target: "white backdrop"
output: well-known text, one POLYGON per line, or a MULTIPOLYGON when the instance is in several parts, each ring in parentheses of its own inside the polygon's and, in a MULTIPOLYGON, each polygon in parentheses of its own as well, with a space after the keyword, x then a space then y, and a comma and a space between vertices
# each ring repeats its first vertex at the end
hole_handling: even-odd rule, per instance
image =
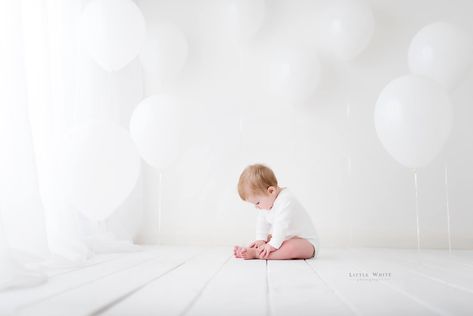
MULTIPOLYGON (((316 29, 317 12, 327 1, 268 1, 267 16, 262 28, 248 48, 236 49, 227 34, 224 1, 165 1, 137 0, 147 20, 169 20, 177 24, 189 38, 189 59, 180 78, 165 90, 186 98, 186 113, 182 118, 186 126, 182 140, 182 151, 177 162, 163 173, 161 228, 158 234, 157 228, 159 199, 155 193, 159 192, 158 177, 150 178, 145 195, 145 215, 149 220, 140 232, 138 240, 148 242, 214 244, 245 243, 253 237, 255 210, 238 199, 236 184, 240 171, 249 163, 264 162, 273 167, 282 185, 290 187, 300 198, 312 216, 324 246, 417 247, 416 196, 413 172, 396 162, 384 149, 376 135, 373 117, 375 104, 381 90, 392 79, 409 73, 407 52, 411 39, 425 25, 440 20, 458 24, 473 37, 473 23, 469 14, 473 7, 471 1, 370 1, 376 23, 373 39, 365 51, 352 61, 341 62, 319 46, 322 75, 318 92, 305 103, 289 104, 269 95, 253 82, 259 63, 252 64, 251 57, 269 44, 292 46, 318 47, 321 30, 316 29)), ((441 153, 425 168, 417 169, 420 248, 448 248, 447 197, 450 216, 450 234, 452 248, 473 248, 473 198, 469 191, 473 184, 471 105, 473 90, 473 73, 469 71, 466 79, 451 93, 454 121, 450 137, 441 153)), ((153 171, 149 169, 145 177, 152 177, 153 171)))
POLYGON ((235 0, 168 1, 136 0, 149 30, 163 23, 169 26, 166 41, 174 50, 163 50, 155 43, 148 47, 173 60, 174 69, 168 64, 145 63, 148 57, 137 56, 122 68, 108 72, 88 56, 79 37, 81 15, 89 1, 8 1, 5 12, 12 12, 1 35, 8 48, 2 51, 1 162, 0 211, 4 245, 43 256, 51 252, 77 262, 88 258, 91 252, 109 251, 110 244, 99 242, 118 240, 125 246, 131 241, 141 243, 230 245, 249 242, 254 234, 256 209, 238 199, 236 184, 241 170, 250 163, 264 162, 275 170, 281 185, 291 188, 311 214, 324 246, 361 247, 414 247, 435 248, 473 248, 473 208, 472 128, 473 70, 451 94, 454 121, 452 131, 442 151, 428 166, 417 170, 417 192, 413 171, 397 163, 383 147, 376 134, 374 122, 375 103, 383 87, 393 79, 409 73, 407 52, 411 39, 423 26, 440 20, 455 23, 473 37, 472 4, 468 0, 446 1, 370 1, 375 21, 374 35, 367 48, 352 60, 342 60, 329 51, 323 40, 325 30, 318 25, 321 9, 331 1, 266 1, 266 9, 249 21, 243 32, 237 27, 235 17, 235 0), (177 158, 161 171, 142 161, 139 177, 130 193, 112 215, 100 222, 93 222, 67 200, 65 190, 57 180, 60 175, 55 160, 63 148, 61 143, 69 130, 90 119, 105 119, 128 131, 134 109, 146 96, 163 93, 179 99, 179 142, 177 158), (284 78, 273 74, 270 88, 261 85, 267 63, 293 56, 292 64, 299 72, 288 94, 284 89, 284 78), (319 83, 316 91, 301 78, 317 79, 319 83), (168 77, 150 70, 148 66, 166 70, 168 77), (321 73, 315 71, 317 64, 310 58, 317 53, 321 73), (305 57, 312 61, 310 71, 306 68, 305 57), (297 98, 299 94, 307 94, 307 100, 297 98))

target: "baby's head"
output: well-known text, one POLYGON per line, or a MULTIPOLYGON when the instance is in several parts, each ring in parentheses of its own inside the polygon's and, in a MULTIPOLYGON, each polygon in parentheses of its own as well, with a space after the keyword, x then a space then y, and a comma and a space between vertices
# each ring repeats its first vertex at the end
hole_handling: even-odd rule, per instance
POLYGON ((244 169, 240 176, 238 184, 238 191, 242 200, 247 201, 255 205, 256 208, 270 210, 272 207, 274 202, 280 191, 277 180, 272 170, 266 166, 261 164, 253 164, 244 169))

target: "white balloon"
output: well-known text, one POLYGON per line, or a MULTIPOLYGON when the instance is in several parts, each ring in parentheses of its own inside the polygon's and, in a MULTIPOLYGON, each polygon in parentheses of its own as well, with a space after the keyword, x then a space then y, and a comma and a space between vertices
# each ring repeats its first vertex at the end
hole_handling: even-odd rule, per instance
POLYGON ((162 81, 175 79, 184 66, 186 62, 188 54, 188 42, 184 33, 176 26, 172 24, 161 24, 148 27, 147 38, 139 57, 145 72, 152 74, 154 79, 158 79, 162 81))
POLYGON ((145 99, 138 105, 133 113, 130 123, 130 129, 131 135, 143 159, 152 166, 158 169, 163 169, 176 160, 179 149, 179 128, 178 111, 179 101, 175 97, 167 95, 154 95, 145 99))
POLYGON ((440 152, 450 133, 452 122, 451 104, 448 96, 444 89, 436 82, 427 78, 415 75, 408 75, 393 80, 382 90, 376 104, 374 116, 375 126, 378 137, 386 150, 401 164, 410 168, 416 168, 425 166, 434 159, 436 155, 440 152))
POLYGON ((140 173, 141 159, 127 130, 114 123, 101 120, 89 120, 71 129, 66 136, 60 159, 62 181, 69 202, 91 220, 99 221, 107 218, 124 202, 135 186, 140 173))
POLYGON ((340 59, 347 61, 355 58, 367 47, 370 42, 374 32, 375 22, 371 8, 368 3, 362 0, 337 0, 335 1, 330 1, 328 6, 322 13, 321 17, 322 41, 326 48, 340 59))
POLYGON ((410 71, 415 74, 424 75, 441 83, 444 87, 450 91, 456 87, 468 70, 472 63, 473 53, 473 45, 469 35, 464 31, 458 27, 452 24, 444 22, 437 22, 424 27, 415 35, 410 44, 408 52, 408 62, 410 71))
POLYGON ((301 49, 278 48, 271 51, 264 59, 263 80, 269 93, 284 100, 289 102, 294 101, 301 101, 305 100, 315 92, 320 80, 320 63, 316 54, 307 50, 301 49))
POLYGON ((108 71, 115 71, 122 68, 138 55, 144 42, 146 34, 145 21, 141 12, 134 2, 129 0, 92 0, 85 8, 81 17, 80 26, 81 40, 90 56, 102 67, 108 71))
POLYGON ((227 0, 227 9, 228 15, 227 23, 229 23, 230 31, 235 37, 235 39, 241 43, 247 42, 249 40, 254 36, 261 27, 264 21, 266 8, 265 0, 227 0))

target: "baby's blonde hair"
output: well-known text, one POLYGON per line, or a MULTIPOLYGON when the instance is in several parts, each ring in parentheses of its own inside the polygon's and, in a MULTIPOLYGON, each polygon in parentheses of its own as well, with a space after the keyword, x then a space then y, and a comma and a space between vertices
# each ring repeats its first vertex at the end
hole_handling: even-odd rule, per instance
POLYGON ((268 194, 267 190, 270 186, 277 187, 278 183, 273 171, 268 167, 262 164, 254 164, 250 165, 244 169, 240 176, 238 184, 238 192, 242 200, 246 201, 250 194, 268 194))

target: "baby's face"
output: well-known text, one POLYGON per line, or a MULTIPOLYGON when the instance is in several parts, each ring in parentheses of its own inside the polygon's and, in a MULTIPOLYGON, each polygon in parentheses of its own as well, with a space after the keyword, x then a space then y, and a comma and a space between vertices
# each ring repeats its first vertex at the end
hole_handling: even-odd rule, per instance
POLYGON ((271 190, 268 189, 268 194, 260 194, 252 195, 248 196, 248 197, 247 201, 255 205, 256 208, 259 209, 270 210, 272 207, 277 196, 277 189, 271 190))

